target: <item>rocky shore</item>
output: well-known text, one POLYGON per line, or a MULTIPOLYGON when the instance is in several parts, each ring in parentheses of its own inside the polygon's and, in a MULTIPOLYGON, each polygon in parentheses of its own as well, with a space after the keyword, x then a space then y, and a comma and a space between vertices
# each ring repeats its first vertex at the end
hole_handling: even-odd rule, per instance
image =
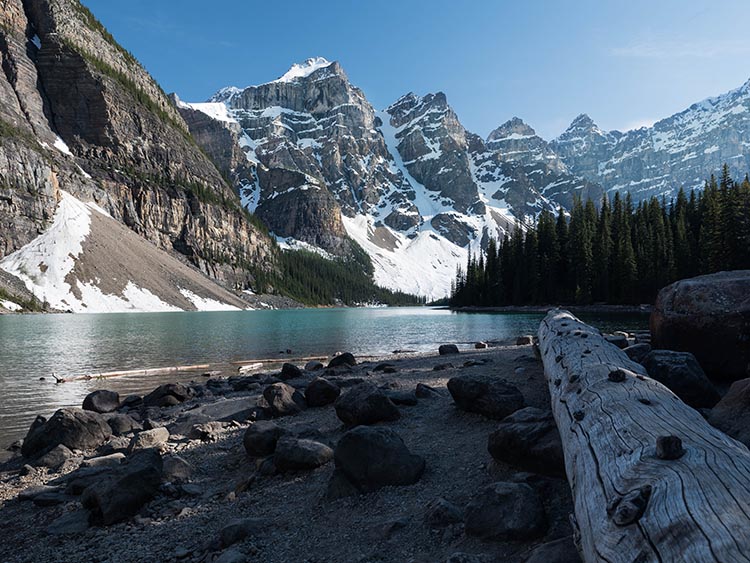
POLYGON ((193 383, 163 385, 144 397, 101 391, 87 396, 82 409, 62 409, 47 420, 37 419, 13 459, 0 466, 0 513, 7 524, 0 532, 0 562, 241 562, 288 563, 421 562, 577 561, 569 519, 572 507, 542 368, 528 337, 506 345, 459 351, 450 344, 434 355, 397 356, 363 363, 346 353, 326 364, 284 365, 280 372, 245 375, 213 372, 193 383))

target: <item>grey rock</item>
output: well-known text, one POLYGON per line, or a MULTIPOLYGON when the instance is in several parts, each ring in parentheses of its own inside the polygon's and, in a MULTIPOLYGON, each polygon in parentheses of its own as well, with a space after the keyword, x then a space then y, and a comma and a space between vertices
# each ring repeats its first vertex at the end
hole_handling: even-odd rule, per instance
POLYGON ((305 398, 306 402, 309 407, 321 407, 334 403, 341 393, 339 386, 324 378, 317 378, 308 384, 305 390, 305 398))
POLYGON ((120 436, 136 431, 142 430, 142 424, 127 414, 110 414, 106 416, 106 420, 112 431, 113 435, 120 436))
POLYGON ((525 406, 524 398, 518 388, 502 379, 487 375, 461 375, 450 379, 447 384, 448 389, 456 404, 460 409, 470 412, 481 414, 489 418, 500 420, 525 406))
POLYGON ((533 344, 533 336, 531 335, 523 335, 516 338, 516 345, 519 346, 525 345, 529 345, 533 344))
POLYGON ((84 409, 102 414, 112 412, 118 409, 120 405, 119 393, 107 390, 97 390, 87 395, 84 399, 82 407, 84 409))
POLYGON ((352 388, 337 399, 334 406, 339 419, 346 424, 351 426, 373 424, 380 422, 396 420, 400 418, 400 412, 386 394, 370 383, 362 383, 352 388))
POLYGON ((525 563, 579 563, 582 561, 576 547, 572 536, 562 538, 544 543, 534 547, 525 560, 525 563))
POLYGON ((733 383, 723 398, 711 409, 708 419, 709 423, 741 442, 750 447, 750 377, 733 383))
POLYGON ((221 553, 218 558, 214 559, 214 563, 246 563, 248 560, 245 554, 239 550, 233 549, 228 549, 221 553))
POLYGON ((560 436, 551 411, 530 407, 526 407, 515 412, 502 420, 497 428, 488 438, 488 451, 494 459, 526 470, 547 475, 565 476, 564 456, 560 436))
POLYGON ((252 535, 256 535, 262 531, 267 524, 267 522, 261 519, 251 518, 246 518, 242 519, 236 519, 232 521, 227 525, 221 529, 219 536, 222 548, 227 548, 239 542, 252 535))
POLYGON ((181 483, 189 481, 193 475, 194 469, 192 465, 183 458, 177 455, 171 455, 163 458, 163 476, 165 480, 175 483, 181 483))
POLYGON ((289 363, 284 363, 281 370, 280 377, 281 381, 287 381, 285 380, 300 378, 304 376, 303 372, 300 368, 293 364, 289 363))
POLYGON ((43 455, 38 458, 35 462, 36 466, 46 467, 52 469, 58 469, 61 465, 74 456, 73 452, 65 446, 61 444, 59 444, 43 455))
POLYGON ((423 458, 410 452, 399 435, 393 430, 383 427, 374 427, 360 426, 343 435, 334 449, 334 458, 337 470, 360 492, 370 492, 386 486, 409 485, 418 481, 424 471, 425 463, 423 458))
POLYGON ((324 364, 319 361, 311 360, 306 363, 304 367, 305 371, 318 371, 324 369, 324 364))
POLYGON ((438 498, 427 505, 424 517, 426 525, 431 528, 444 528, 451 525, 463 522, 463 517, 461 509, 452 503, 443 498, 438 498))
POLYGON ((165 407, 177 405, 189 399, 192 395, 192 391, 187 387, 181 384, 166 384, 158 387, 153 391, 144 397, 143 401, 146 406, 155 407, 165 407))
POLYGON ((325 464, 333 458, 333 450, 324 444, 311 440, 282 437, 277 443, 274 454, 274 464, 280 472, 307 470, 313 469, 325 464))
POLYGON ((527 540, 539 537, 546 531, 547 523, 544 508, 536 492, 528 485, 521 483, 497 482, 485 488, 467 505, 465 513, 465 529, 467 534, 486 540, 527 540))
POLYGON ((417 397, 415 391, 410 391, 390 390, 386 392, 387 397, 396 405, 410 406, 414 406, 418 404, 417 397))
POLYGON ((25 457, 31 457, 49 450, 58 445, 63 445, 72 450, 83 450, 94 449, 106 442, 111 435, 111 430, 104 417, 100 414, 73 408, 59 409, 50 419, 45 421, 36 419, 24 440, 21 451, 25 457))
POLYGON ((604 335, 605 340, 621 349, 627 348, 629 344, 627 334, 615 334, 604 335))
POLYGON ((650 320, 650 325, 654 348, 662 348, 693 353, 705 372, 713 378, 732 381, 750 376, 748 369, 750 365, 750 270, 741 270, 701 276, 676 282, 661 290, 658 294, 650 320))
POLYGON ((632 360, 638 363, 642 363, 645 358, 652 349, 651 345, 646 343, 639 343, 632 345, 625 348, 623 350, 628 356, 632 360))
POLYGON ((128 450, 131 452, 138 450, 156 447, 160 446, 169 440, 170 434, 169 429, 162 427, 154 428, 154 429, 141 431, 132 438, 128 450))
POLYGON ((89 520, 89 512, 86 510, 77 510, 75 511, 66 513, 51 522, 45 529, 46 533, 53 536, 60 535, 75 535, 83 533, 90 527, 89 520))
POLYGON ((212 421, 193 425, 188 435, 189 438, 199 440, 203 442, 213 442, 217 441, 224 430, 224 423, 217 421, 212 421))
POLYGON ((443 356, 444 355, 450 355, 459 354, 459 348, 454 344, 444 344, 439 346, 439 355, 443 356))
POLYGON ((246 451, 250 456, 261 457, 273 454, 275 450, 278 440, 287 432, 274 423, 269 421, 258 421, 251 425, 244 434, 243 443, 246 451))
POLYGON ((354 366, 357 364, 356 359, 352 353, 346 352, 341 354, 340 354, 331 359, 328 365, 329 368, 334 368, 344 366, 354 366))
POLYGON ((652 350, 643 360, 643 365, 646 369, 650 377, 662 383, 672 391, 687 404, 695 408, 713 407, 720 399, 719 394, 702 369, 693 355, 688 352, 677 352, 666 350, 652 350))
POLYGON ((83 460, 81 467, 100 467, 119 466, 126 457, 123 453, 114 453, 107 455, 94 457, 83 460))
POLYGON ((114 472, 111 468, 104 477, 85 489, 81 499, 82 505, 91 511, 90 523, 107 526, 124 520, 136 514, 144 504, 151 500, 158 491, 162 476, 162 461, 160 455, 153 449, 146 449, 133 454, 114 472))

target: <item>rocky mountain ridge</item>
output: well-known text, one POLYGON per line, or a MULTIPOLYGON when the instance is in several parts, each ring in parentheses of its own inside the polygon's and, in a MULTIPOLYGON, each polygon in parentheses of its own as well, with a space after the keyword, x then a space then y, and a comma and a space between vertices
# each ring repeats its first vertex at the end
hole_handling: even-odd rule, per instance
POLYGON ((509 159, 464 128, 442 92, 420 96, 409 92, 383 111, 376 111, 359 88, 352 85, 340 65, 318 57, 294 66, 278 80, 242 89, 234 87, 223 88, 206 103, 186 103, 174 98, 178 108, 199 143, 233 179, 247 209, 258 215, 284 244, 309 245, 323 253, 342 256, 351 250, 351 240, 366 251, 375 265, 375 281, 383 286, 435 298, 446 295, 457 265, 464 263, 469 251, 479 250, 492 237, 502 237, 518 220, 571 203, 573 193, 599 198, 599 187, 543 162, 522 162, 509 159), (245 160, 236 158, 244 151, 245 160))

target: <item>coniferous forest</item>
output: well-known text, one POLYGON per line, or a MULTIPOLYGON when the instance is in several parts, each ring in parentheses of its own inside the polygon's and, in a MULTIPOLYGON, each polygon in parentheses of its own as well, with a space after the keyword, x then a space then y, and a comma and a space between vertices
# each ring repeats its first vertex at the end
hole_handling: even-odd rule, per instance
POLYGON ((750 269, 750 180, 747 175, 741 182, 733 180, 725 164, 719 181, 712 175, 701 192, 680 190, 676 199, 669 200, 653 198, 634 205, 630 195, 602 199, 598 207, 594 202, 577 200, 568 216, 561 208, 556 215, 544 210, 533 223, 517 223, 515 230, 500 241, 490 240, 485 252, 478 256, 470 256, 465 269, 459 269, 451 291, 450 305, 454 307, 542 304, 589 304, 593 303, 626 304, 652 303, 659 289, 676 280, 724 270, 750 269))

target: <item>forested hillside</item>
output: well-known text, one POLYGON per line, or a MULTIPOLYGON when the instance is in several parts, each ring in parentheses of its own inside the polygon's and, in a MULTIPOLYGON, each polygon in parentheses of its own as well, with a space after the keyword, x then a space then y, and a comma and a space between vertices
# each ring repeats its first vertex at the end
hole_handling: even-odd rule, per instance
POLYGON ((598 209, 593 201, 576 200, 569 218, 561 208, 556 216, 544 210, 533 223, 518 223, 513 232, 501 241, 491 241, 484 255, 470 257, 465 270, 459 269, 451 293, 451 306, 491 306, 560 303, 587 304, 597 302, 620 304, 651 303, 659 289, 676 280, 716 271, 750 268, 750 181, 747 176, 740 182, 733 180, 726 164, 719 181, 712 175, 701 192, 680 190, 676 198, 671 200, 652 198, 634 205, 629 194, 623 198, 617 192, 612 200, 603 198, 598 209))

